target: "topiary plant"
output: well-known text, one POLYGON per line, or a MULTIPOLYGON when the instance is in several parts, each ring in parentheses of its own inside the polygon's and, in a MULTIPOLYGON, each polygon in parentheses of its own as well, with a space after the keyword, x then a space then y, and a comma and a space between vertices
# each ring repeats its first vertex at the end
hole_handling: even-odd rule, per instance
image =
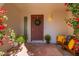
POLYGON ((46 36, 45 34, 45 39, 47 44, 49 44, 51 39, 51 36, 47 34, 46 36))
POLYGON ((15 42, 17 42, 19 44, 25 43, 26 40, 27 42, 27 38, 23 35, 18 35, 16 38, 15 42))

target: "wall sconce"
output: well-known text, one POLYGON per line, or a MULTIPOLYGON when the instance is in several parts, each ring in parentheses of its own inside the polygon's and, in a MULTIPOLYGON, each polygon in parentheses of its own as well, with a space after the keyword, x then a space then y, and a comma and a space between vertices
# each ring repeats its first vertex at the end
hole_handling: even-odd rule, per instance
POLYGON ((51 23, 52 19, 52 15, 48 15, 48 21, 50 21, 51 23))

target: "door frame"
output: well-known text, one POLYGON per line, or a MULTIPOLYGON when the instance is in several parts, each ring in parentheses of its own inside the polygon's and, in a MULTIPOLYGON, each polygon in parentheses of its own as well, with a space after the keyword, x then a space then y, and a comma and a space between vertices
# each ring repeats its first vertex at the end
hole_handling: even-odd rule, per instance
MULTIPOLYGON (((42 28, 43 29, 43 37, 44 37, 44 15, 43 14, 32 14, 31 16, 35 15, 35 16, 39 16, 42 15, 43 16, 43 28, 42 28)), ((32 21, 31 21, 31 41, 44 41, 44 39, 42 38, 42 40, 32 40, 32 21)), ((33 20, 31 19, 31 20, 33 20)))

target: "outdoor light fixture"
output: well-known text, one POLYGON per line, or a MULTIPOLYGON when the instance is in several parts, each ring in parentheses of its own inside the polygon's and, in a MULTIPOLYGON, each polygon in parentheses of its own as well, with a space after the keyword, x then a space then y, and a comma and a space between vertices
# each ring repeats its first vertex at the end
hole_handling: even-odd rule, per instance
POLYGON ((52 15, 50 15, 52 14, 48 15, 48 21, 51 22, 52 20, 52 15))

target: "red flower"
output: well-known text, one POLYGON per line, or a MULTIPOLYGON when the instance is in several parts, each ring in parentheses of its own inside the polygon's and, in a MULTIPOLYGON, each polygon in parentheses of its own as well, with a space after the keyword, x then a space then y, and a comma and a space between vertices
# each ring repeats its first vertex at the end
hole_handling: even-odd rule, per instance
POLYGON ((6 35, 4 35, 2 40, 9 40, 8 36, 6 35))
POLYGON ((2 8, 0 8, 0 14, 3 14, 7 12, 6 9, 2 8))
POLYGON ((69 23, 68 26, 72 27, 71 23, 70 25, 69 23))
POLYGON ((4 25, 0 25, 0 30, 4 30, 5 28, 5 26, 4 25))
POLYGON ((4 21, 4 19, 2 18, 0 18, 0 23, 4 21))
POLYGON ((13 41, 11 39, 8 43, 11 45, 13 45, 13 41))
POLYGON ((6 41, 7 39, 6 38, 2 38, 2 41, 6 41))
POLYGON ((67 6, 69 4, 65 3, 64 5, 67 6))
POLYGON ((79 18, 76 18, 77 21, 79 21, 79 18))
POLYGON ((75 43, 78 43, 79 41, 77 38, 75 41, 75 43))
POLYGON ((0 47, 1 45, 2 47, 3 43, 0 39, 0 47))
POLYGON ((75 47, 74 45, 72 49, 75 49, 75 47))
POLYGON ((79 28, 79 25, 77 25, 77 28, 79 28))

